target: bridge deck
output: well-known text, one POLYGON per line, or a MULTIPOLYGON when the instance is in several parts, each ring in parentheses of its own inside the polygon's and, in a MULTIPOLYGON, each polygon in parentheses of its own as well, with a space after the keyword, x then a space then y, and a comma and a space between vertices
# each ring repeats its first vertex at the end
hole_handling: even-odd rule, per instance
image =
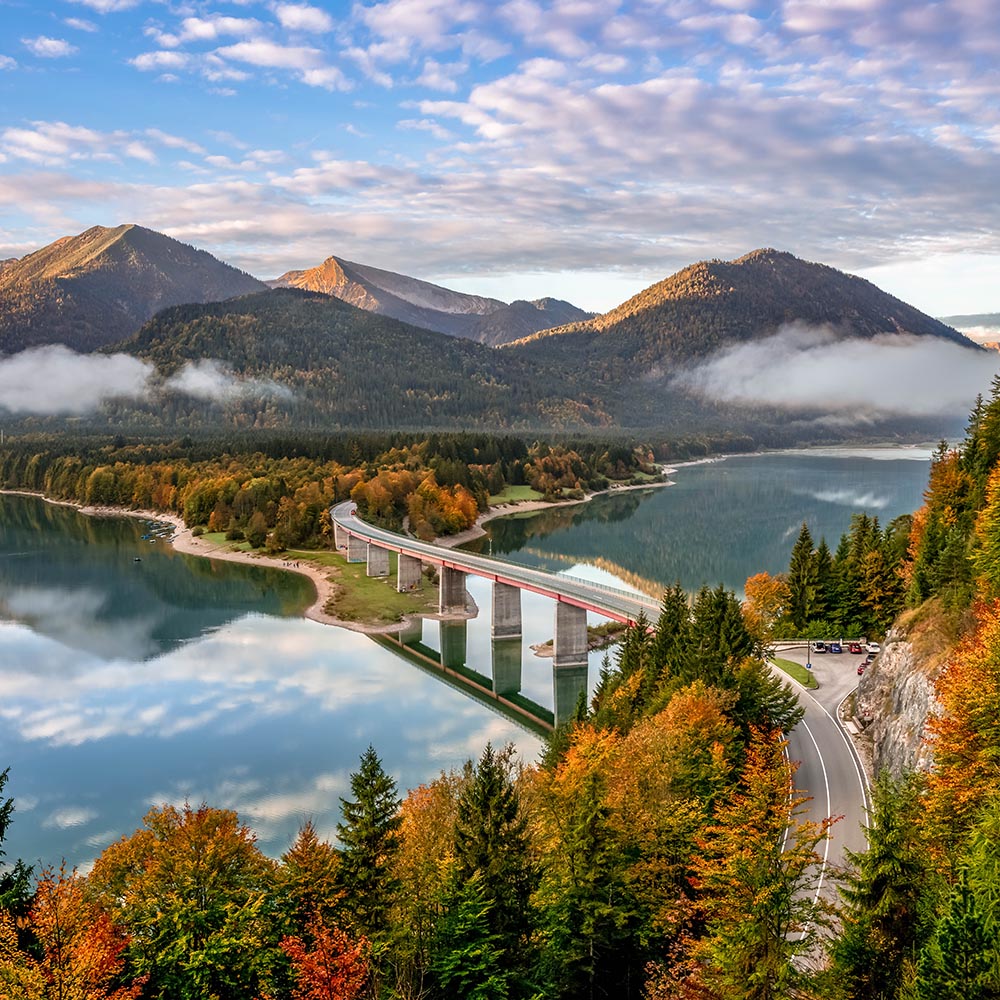
POLYGON ((331 517, 341 531, 386 549, 417 558, 424 562, 453 569, 526 590, 585 609, 620 622, 635 622, 641 612, 650 620, 655 620, 659 613, 659 602, 651 597, 565 576, 525 567, 497 558, 458 551, 413 539, 367 524, 354 514, 354 503, 347 501, 331 508, 331 517))

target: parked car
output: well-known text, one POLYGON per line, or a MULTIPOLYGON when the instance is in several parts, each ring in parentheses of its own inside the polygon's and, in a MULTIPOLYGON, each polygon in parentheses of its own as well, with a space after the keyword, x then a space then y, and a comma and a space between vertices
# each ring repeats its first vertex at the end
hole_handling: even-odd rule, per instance
POLYGON ((820 653, 827 653, 827 647, 825 641, 816 641, 812 643, 812 648, 813 652, 820 653))
POLYGON ((862 662, 857 668, 857 673, 859 676, 864 674, 868 662, 862 662))
POLYGON ((874 653, 876 654, 880 652, 880 644, 873 642, 868 642, 866 645, 866 651, 869 653, 874 653))
POLYGON ((849 642, 847 647, 849 653, 854 654, 859 654, 863 652, 863 648, 859 642, 849 642))
POLYGON ((866 655, 865 663, 867 664, 872 662, 876 658, 877 654, 873 652, 866 655))
POLYGON ((843 652, 843 648, 839 642, 830 642, 828 648, 830 653, 834 653, 839 654, 843 652))

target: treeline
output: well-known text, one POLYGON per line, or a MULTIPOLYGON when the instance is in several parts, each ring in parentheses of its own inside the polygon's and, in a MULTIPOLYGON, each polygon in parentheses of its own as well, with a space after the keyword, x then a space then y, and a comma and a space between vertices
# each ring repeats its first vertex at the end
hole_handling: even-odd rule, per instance
POLYGON ((311 453, 301 443, 292 457, 281 452, 282 438, 271 442, 266 451, 210 453, 210 446, 185 440, 147 444, 117 439, 79 443, 49 439, 20 439, 0 450, 0 483, 6 488, 23 489, 92 506, 117 506, 178 514, 188 526, 226 532, 228 536, 279 551, 292 546, 328 545, 331 530, 327 511, 332 504, 351 498, 361 514, 376 523, 398 530, 408 517, 411 529, 425 538, 469 528, 490 498, 510 485, 530 485, 548 499, 584 496, 584 492, 654 471, 650 449, 612 442, 580 441, 577 448, 511 437, 436 435, 425 436, 377 435, 326 440, 311 453))
POLYGON ((0 995, 36 998, 274 998, 426 997, 430 1000, 670 996, 693 985, 728 998, 744 988, 745 968, 806 983, 795 961, 816 942, 817 911, 809 891, 825 827, 797 822, 786 838, 791 773, 780 734, 801 717, 795 695, 766 670, 732 593, 706 590, 690 608, 678 588, 668 593, 657 625, 632 627, 613 664, 606 663, 598 696, 555 736, 538 766, 518 767, 511 750, 487 747, 478 761, 401 796, 370 747, 342 801, 337 847, 323 841, 308 823, 280 860, 265 858, 235 813, 206 806, 153 808, 141 829, 106 848, 86 875, 45 870, 32 891, 21 878, 0 911, 0 995))

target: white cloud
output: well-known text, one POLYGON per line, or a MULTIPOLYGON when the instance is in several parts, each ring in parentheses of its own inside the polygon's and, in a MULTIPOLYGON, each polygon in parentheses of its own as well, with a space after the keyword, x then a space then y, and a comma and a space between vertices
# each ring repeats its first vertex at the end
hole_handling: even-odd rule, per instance
POLYGON ((71 28, 89 33, 94 33, 99 30, 97 25, 89 20, 79 18, 72 17, 65 18, 63 23, 67 26, 71 28))
POLYGON ((275 12, 282 27, 290 30, 314 33, 324 33, 332 31, 335 25, 333 18, 325 10, 305 4, 280 3, 275 6, 275 12))
POLYGON ((145 134, 150 138, 169 148, 181 149, 194 154, 202 154, 206 151, 200 144, 191 140, 168 133, 156 128, 149 128, 145 130, 145 134))
POLYGON ((81 4, 103 14, 123 11, 137 7, 142 0, 71 0, 71 2, 81 4))
POLYGON ((352 89, 352 84, 338 67, 323 66, 312 69, 307 69, 302 72, 302 81, 309 86, 318 87, 329 90, 346 91, 352 89))
POLYGON ((45 36, 39 36, 35 38, 22 38, 22 44, 34 55, 41 58, 59 58, 66 57, 78 51, 77 47, 62 39, 58 39, 45 36))
POLYGON ((675 377, 676 383, 711 399, 740 404, 762 404, 781 409, 846 413, 862 421, 876 414, 931 416, 964 414, 977 393, 987 391, 991 378, 1000 366, 1000 358, 994 352, 978 351, 937 337, 887 334, 868 339, 857 338, 839 339, 833 330, 790 324, 769 338, 728 347, 700 365, 675 377))
POLYGON ((11 70, 17 67, 17 61, 6 55, 0 55, 0 70, 11 70))
POLYGON ((266 40, 261 40, 243 42, 217 49, 216 54, 221 57, 247 63, 259 67, 303 70, 317 68, 323 56, 319 49, 305 46, 286 46, 266 40))
POLYGON ((214 359, 205 359, 187 363, 180 371, 165 382, 165 388, 200 399, 222 402, 245 397, 262 395, 288 398, 292 395, 288 389, 270 380, 238 378, 225 363, 214 359))
POLYGON ((128 61, 139 71, 149 71, 183 69, 189 66, 191 62, 191 57, 188 53, 161 50, 152 52, 142 53, 128 61))
POLYGON ((59 809, 50 814, 42 823, 42 827, 49 828, 67 829, 85 825, 96 819, 99 813, 92 808, 75 806, 68 806, 59 809))
POLYGON ((152 370, 150 365, 128 355, 80 355, 61 345, 54 345, 27 350, 15 355, 0 359, 0 407, 14 412, 39 414, 58 413, 80 414, 97 408, 103 401, 114 397, 143 395, 152 370))

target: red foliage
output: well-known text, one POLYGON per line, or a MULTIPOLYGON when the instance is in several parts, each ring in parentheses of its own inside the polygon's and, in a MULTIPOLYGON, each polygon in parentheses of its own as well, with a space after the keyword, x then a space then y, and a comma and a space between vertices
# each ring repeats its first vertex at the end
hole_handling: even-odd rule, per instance
POLYGON ((299 936, 285 936, 280 946, 292 963, 296 978, 293 996, 296 1000, 352 1000, 359 996, 368 978, 369 968, 367 957, 368 943, 364 937, 353 943, 348 935, 337 927, 326 927, 318 917, 313 917, 307 927, 307 935, 311 940, 311 947, 299 936))

